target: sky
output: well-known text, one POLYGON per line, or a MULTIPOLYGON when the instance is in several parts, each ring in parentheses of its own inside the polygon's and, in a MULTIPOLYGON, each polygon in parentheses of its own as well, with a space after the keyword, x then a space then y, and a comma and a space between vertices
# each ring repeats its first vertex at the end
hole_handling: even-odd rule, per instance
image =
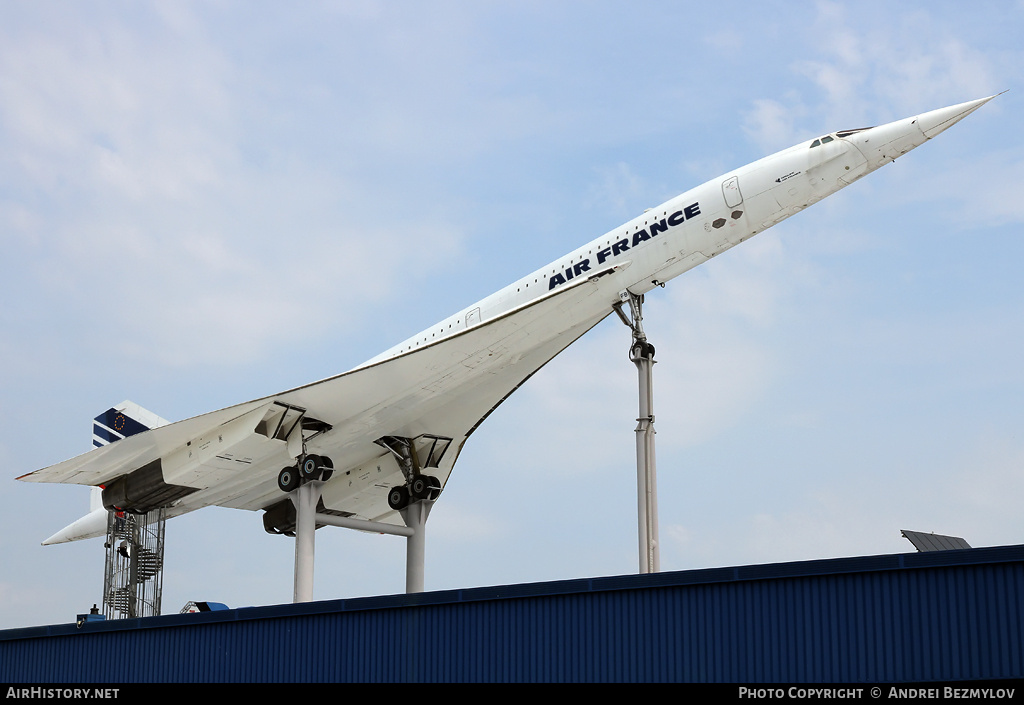
MULTIPOLYGON (((9 0, 0 5, 0 412, 0 629, 69 622, 102 598, 103 539, 42 548, 41 541, 88 511, 88 488, 16 482, 14 478, 88 450, 93 416, 127 398, 170 420, 182 419, 340 373, 677 194, 777 150, 828 132, 877 124, 1008 90, 935 141, 647 295, 644 325, 656 348, 655 403, 662 570, 677 570, 913 551, 901 528, 960 536, 976 547, 1024 543, 1024 239, 1023 2, 792 3, 566 2, 51 2, 9 0)), ((637 569, 635 444, 636 370, 628 358, 630 333, 613 315, 534 376, 473 433, 427 523, 427 590, 635 573, 637 569)), ((264 533, 260 513, 210 507, 168 522, 162 612, 174 613, 190 600, 215 600, 235 607, 291 601, 294 541, 264 533)), ((316 600, 403 592, 404 540, 326 527, 317 532, 316 600)))

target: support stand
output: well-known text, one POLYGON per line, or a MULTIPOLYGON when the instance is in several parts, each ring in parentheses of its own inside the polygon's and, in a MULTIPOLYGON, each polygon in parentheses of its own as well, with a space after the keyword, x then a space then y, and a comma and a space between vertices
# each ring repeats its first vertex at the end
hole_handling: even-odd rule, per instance
POLYGON ((626 290, 619 294, 621 301, 613 306, 621 321, 631 329, 633 340, 630 350, 630 359, 637 366, 639 387, 639 405, 638 424, 635 430, 636 435, 638 512, 639 573, 659 572, 660 568, 658 525, 653 400, 653 384, 654 346, 648 342, 642 327, 642 310, 643 298, 626 290), (626 302, 630 308, 630 318, 624 314, 622 308, 626 302))
POLYGON ((425 524, 434 501, 426 499, 410 504, 401 510, 401 515, 407 526, 412 529, 412 533, 407 539, 407 554, 406 593, 424 592, 425 576, 425 524))
POLYGON ((316 513, 316 509, 320 499, 323 482, 311 481, 303 484, 291 493, 290 497, 296 509, 294 582, 293 603, 313 601, 313 585, 315 550, 315 531, 317 523, 359 530, 403 536, 407 539, 406 593, 424 592, 425 560, 425 523, 435 500, 427 499, 412 502, 400 511, 407 527, 316 513))
POLYGON ((294 582, 293 603, 313 601, 313 583, 315 548, 316 508, 321 495, 322 481, 312 481, 303 484, 290 494, 296 510, 294 582))

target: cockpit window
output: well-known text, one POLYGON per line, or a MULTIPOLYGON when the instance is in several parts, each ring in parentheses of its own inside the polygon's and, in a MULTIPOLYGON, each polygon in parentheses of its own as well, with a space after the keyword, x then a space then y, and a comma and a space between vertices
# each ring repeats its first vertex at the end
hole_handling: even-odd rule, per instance
POLYGON ((821 142, 821 140, 820 139, 816 139, 810 146, 810 148, 814 148, 820 146, 821 142))
POLYGON ((821 143, 824 144, 828 143, 834 140, 834 138, 830 136, 826 136, 821 138, 821 143))
POLYGON ((867 127, 865 128, 860 128, 840 131, 836 133, 837 137, 844 138, 856 133, 871 129, 871 127, 867 127))

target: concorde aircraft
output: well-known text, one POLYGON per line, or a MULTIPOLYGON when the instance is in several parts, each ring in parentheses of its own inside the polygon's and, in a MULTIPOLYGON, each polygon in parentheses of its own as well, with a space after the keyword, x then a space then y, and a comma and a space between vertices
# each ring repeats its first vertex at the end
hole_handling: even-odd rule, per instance
POLYGON ((163 507, 168 518, 211 505, 263 511, 267 531, 294 535, 297 528, 332 517, 370 522, 358 526, 399 525, 407 509, 435 499, 443 489, 465 442, 494 409, 534 373, 631 297, 638 297, 826 197, 930 140, 996 96, 990 96, 874 127, 844 130, 822 135, 732 171, 673 198, 344 373, 323 380, 171 424, 127 401, 96 418, 93 451, 17 478, 25 481, 81 484, 103 489, 93 512, 46 540, 49 544, 103 535, 108 509, 142 513, 163 507), (305 514, 297 497, 310 485, 318 490, 305 514))

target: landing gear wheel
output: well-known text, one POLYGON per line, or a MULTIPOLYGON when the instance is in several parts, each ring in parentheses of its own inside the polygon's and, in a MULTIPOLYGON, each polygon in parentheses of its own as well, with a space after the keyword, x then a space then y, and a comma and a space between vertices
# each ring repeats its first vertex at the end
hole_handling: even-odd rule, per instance
POLYGON ((631 349, 630 358, 649 359, 647 358, 653 359, 655 353, 655 349, 654 345, 645 341, 638 341, 631 349))
POLYGON ((406 507, 409 502, 409 493, 405 486, 396 486, 389 491, 388 498, 389 507, 394 510, 400 510, 406 507))
POLYGON ((298 488, 300 481, 300 477, 297 468, 291 467, 285 467, 280 472, 278 478, 278 487, 284 492, 289 493, 298 488))
POLYGON ((333 474, 333 461, 327 456, 320 456, 321 464, 321 480, 325 482, 331 478, 333 474))
POLYGON ((314 455, 307 455, 300 465, 300 472, 303 479, 310 480, 315 480, 320 478, 321 460, 320 456, 314 455))
POLYGON ((441 489, 441 484, 437 477, 431 476, 425 477, 428 481, 430 488, 427 499, 434 500, 439 496, 441 489))
POLYGON ((420 475, 420 476, 415 477, 410 485, 410 489, 412 496, 416 499, 423 499, 427 497, 431 488, 427 476, 420 475))

